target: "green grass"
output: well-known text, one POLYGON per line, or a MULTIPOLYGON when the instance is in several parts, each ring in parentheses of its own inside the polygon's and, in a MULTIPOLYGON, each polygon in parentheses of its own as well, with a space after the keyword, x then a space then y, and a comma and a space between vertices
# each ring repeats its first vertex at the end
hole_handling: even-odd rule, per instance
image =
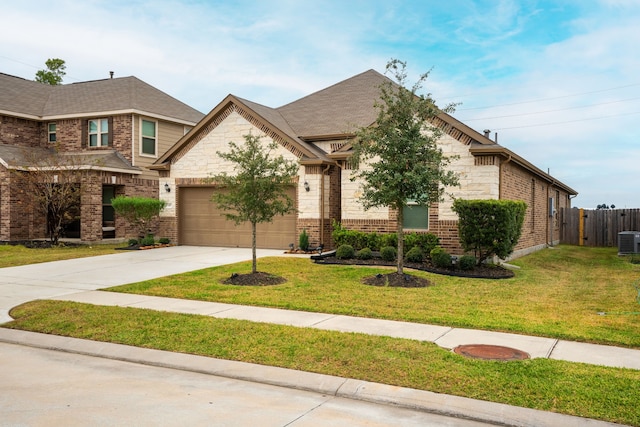
POLYGON ((243 287, 221 284, 230 274, 251 272, 250 262, 212 268, 113 288, 109 290, 159 296, 330 313, 489 330, 513 332, 572 340, 640 348, 640 314, 614 314, 602 316, 598 312, 640 312, 635 285, 640 280, 640 267, 618 256, 615 248, 589 248, 570 246, 561 246, 555 249, 546 249, 514 261, 520 268, 513 279, 497 280, 459 278, 412 271, 411 273, 428 278, 433 285, 426 288, 373 287, 362 285, 361 278, 379 273, 381 269, 344 266, 316 265, 307 259, 282 257, 259 259, 258 270, 286 277, 288 281, 282 285, 262 287, 243 287))
POLYGON ((27 248, 21 245, 0 245, 0 268, 25 265, 46 262, 111 254, 115 253, 115 247, 123 247, 123 244, 113 245, 108 245, 99 244, 95 245, 64 246, 42 249, 37 248, 33 249, 27 248))
POLYGON ((343 333, 285 326, 130 308, 96 306, 60 301, 35 301, 13 309, 11 315, 17 320, 2 326, 7 327, 124 344, 288 368, 352 378, 461 396, 633 425, 640 425, 640 413, 637 407, 640 394, 640 371, 602 367, 544 359, 510 362, 491 362, 468 359, 425 342, 352 333, 343 333))

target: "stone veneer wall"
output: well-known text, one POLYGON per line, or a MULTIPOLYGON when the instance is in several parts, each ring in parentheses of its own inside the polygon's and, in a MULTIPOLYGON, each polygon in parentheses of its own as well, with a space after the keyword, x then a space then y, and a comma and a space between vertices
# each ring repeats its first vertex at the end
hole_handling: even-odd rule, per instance
MULTIPOLYGON (((440 140, 439 145, 445 155, 453 158, 448 168, 458 175, 460 187, 445 188, 445 201, 432 206, 429 210, 429 228, 427 232, 435 234, 440 238, 441 245, 453 254, 462 254, 462 249, 459 243, 457 225, 457 216, 451 209, 453 198, 480 199, 497 199, 499 195, 499 163, 497 159, 478 163, 475 157, 468 152, 470 147, 445 134, 440 140)), ((397 227, 397 221, 395 212, 388 208, 376 208, 364 210, 360 201, 361 195, 361 184, 357 181, 350 181, 353 171, 349 169, 347 164, 343 173, 342 182, 342 216, 341 223, 346 228, 368 232, 387 233, 395 232, 397 227)))
MULTIPOLYGON (((170 172, 161 172, 158 184, 159 190, 159 197, 166 202, 166 209, 161 213, 160 224, 161 233, 175 241, 178 237, 177 224, 177 203, 181 185, 207 185, 206 179, 212 175, 224 172, 233 173, 233 165, 217 156, 216 151, 227 152, 229 140, 241 145, 244 140, 243 135, 253 134, 262 136, 263 146, 274 141, 270 136, 265 134, 239 112, 233 109, 224 114, 222 119, 204 130, 204 134, 193 136, 196 142, 190 145, 186 151, 177 156, 171 166, 170 172), (171 189, 170 193, 163 190, 166 183, 171 189)), ((297 199, 298 218, 297 229, 300 233, 303 228, 307 228, 308 233, 314 232, 314 241, 319 241, 320 222, 318 215, 320 204, 320 191, 321 179, 318 171, 301 167, 298 172, 297 199), (305 180, 310 184, 310 192, 305 191, 303 185, 305 180)), ((298 157, 286 148, 279 144, 277 149, 273 154, 282 156, 286 159, 298 162, 298 157)), ((330 185, 329 179, 325 178, 326 185, 330 185)), ((330 224, 330 218, 325 221, 330 224)))

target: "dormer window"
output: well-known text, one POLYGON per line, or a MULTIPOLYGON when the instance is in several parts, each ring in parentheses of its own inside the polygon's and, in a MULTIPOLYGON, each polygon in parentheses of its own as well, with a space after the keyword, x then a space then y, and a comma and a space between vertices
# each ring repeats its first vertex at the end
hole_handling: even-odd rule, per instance
POLYGON ((94 120, 88 120, 88 135, 89 147, 109 146, 109 123, 108 119, 98 119, 94 120))
POLYGON ((56 123, 48 123, 48 142, 53 143, 57 142, 56 127, 56 123))

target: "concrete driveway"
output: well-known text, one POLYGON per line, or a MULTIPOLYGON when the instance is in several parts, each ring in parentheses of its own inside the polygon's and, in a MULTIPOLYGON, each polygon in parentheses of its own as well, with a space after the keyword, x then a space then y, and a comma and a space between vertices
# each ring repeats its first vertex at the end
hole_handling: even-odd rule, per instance
MULTIPOLYGON (((46 299, 65 295, 141 281, 200 269, 243 261, 251 259, 251 248, 230 248, 183 246, 174 246, 142 251, 123 251, 116 254, 5 268, 0 268, 0 324, 12 320, 8 314, 10 309, 20 304, 37 299, 46 299)), ((261 250, 257 252, 258 257, 283 255, 283 250, 261 250)))

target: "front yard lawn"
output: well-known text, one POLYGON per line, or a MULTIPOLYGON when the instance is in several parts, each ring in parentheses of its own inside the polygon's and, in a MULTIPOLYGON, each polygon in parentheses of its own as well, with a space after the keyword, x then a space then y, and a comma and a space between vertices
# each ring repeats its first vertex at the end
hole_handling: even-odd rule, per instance
POLYGON ((40 263, 54 261, 95 256, 115 253, 115 247, 122 247, 122 244, 71 245, 62 245, 45 249, 41 248, 29 248, 19 245, 0 244, 0 268, 40 263))
POLYGON ((257 269, 287 278, 287 282, 281 285, 255 287, 225 285, 221 282, 236 273, 250 273, 250 262, 208 269, 117 287, 109 290, 159 296, 330 313, 479 329, 511 332, 573 340, 640 348, 640 314, 616 314, 640 312, 635 285, 640 280, 640 267, 618 256, 615 248, 590 248, 570 246, 560 246, 554 249, 546 249, 514 261, 521 268, 512 279, 493 280, 452 277, 415 271, 410 273, 428 278, 433 286, 422 288, 377 287, 362 285, 362 278, 380 273, 380 268, 316 265, 307 259, 279 257, 259 259, 257 269))

